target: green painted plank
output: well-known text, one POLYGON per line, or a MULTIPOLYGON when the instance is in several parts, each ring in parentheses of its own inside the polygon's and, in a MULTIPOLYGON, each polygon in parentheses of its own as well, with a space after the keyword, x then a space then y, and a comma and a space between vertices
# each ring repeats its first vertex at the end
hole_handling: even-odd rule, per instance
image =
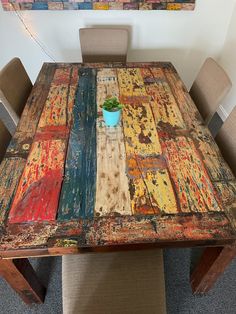
POLYGON ((80 218, 88 218, 93 217, 96 187, 96 117, 97 113, 96 96, 96 70, 85 68, 79 70, 79 82, 75 102, 73 109, 73 122, 70 134, 65 169, 65 175, 62 187, 57 220, 68 220, 80 218))

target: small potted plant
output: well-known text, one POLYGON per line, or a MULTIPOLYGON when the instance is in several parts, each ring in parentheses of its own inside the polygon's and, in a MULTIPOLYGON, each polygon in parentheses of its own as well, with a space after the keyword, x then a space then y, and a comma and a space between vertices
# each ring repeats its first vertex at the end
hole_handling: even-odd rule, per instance
POLYGON ((107 98, 104 102, 102 106, 103 111, 103 115, 105 123, 108 126, 115 126, 119 123, 121 112, 122 106, 123 108, 122 103, 121 105, 116 97, 111 97, 113 98, 107 98))

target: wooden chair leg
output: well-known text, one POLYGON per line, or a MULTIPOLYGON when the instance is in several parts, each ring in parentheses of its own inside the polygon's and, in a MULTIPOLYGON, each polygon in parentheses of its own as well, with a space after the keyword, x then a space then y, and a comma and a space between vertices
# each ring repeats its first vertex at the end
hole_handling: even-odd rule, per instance
POLYGON ((213 286, 222 273, 223 273, 232 260, 236 255, 236 250, 235 246, 228 246, 224 247, 210 247, 205 249, 202 255, 198 264, 191 275, 191 284, 192 290, 194 294, 202 294, 208 292, 213 286))
POLYGON ((29 304, 36 303, 43 303, 44 301, 46 289, 39 281, 33 268, 29 262, 25 257, 24 259, 20 259, 8 260, 0 259, 0 276, 2 276, 14 290, 18 293, 25 303, 29 304))

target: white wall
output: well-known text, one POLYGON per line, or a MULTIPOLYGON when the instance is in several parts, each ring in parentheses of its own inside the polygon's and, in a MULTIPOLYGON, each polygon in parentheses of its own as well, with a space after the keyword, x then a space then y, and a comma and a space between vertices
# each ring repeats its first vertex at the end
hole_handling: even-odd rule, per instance
POLYGON ((223 111, 226 117, 236 105, 236 5, 235 3, 234 9, 226 38, 223 49, 219 58, 219 62, 224 68, 226 70, 232 81, 233 85, 232 89, 228 96, 225 100, 223 104, 223 106, 226 112, 223 111))
MULTIPOLYGON (((197 4, 195 11, 183 11, 179 12, 163 11, 59 11, 30 11, 20 12, 29 27, 57 61, 81 61, 78 31, 80 27, 96 25, 124 25, 130 28, 131 36, 130 49, 128 57, 129 61, 159 60, 172 61, 189 88, 199 68, 206 57, 211 56, 218 58, 224 42, 233 8, 234 0, 227 0, 227 6, 224 0, 196 0, 197 4)), ((4 12, 1 7, 0 12, 0 68, 11 58, 17 55, 22 59, 33 81, 34 81, 43 61, 51 61, 32 40, 22 25, 14 12, 4 12)))

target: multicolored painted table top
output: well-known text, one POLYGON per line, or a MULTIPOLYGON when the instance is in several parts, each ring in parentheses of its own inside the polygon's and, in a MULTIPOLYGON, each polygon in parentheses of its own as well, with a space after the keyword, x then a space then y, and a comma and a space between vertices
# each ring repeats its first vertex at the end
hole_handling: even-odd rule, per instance
POLYGON ((220 153, 208 130, 203 124, 199 114, 186 89, 173 66, 169 63, 131 63, 126 65, 116 64, 47 64, 43 66, 1 167, 0 190, 0 221, 2 228, 2 235, 0 245, 0 255, 9 256, 11 250, 44 248, 48 252, 61 252, 66 248, 78 250, 80 248, 131 244, 156 243, 194 242, 199 243, 225 243, 236 238, 233 216, 236 208, 236 180, 220 153), (121 124, 114 128, 106 127, 103 120, 101 106, 106 98, 116 96, 124 105, 121 124))
POLYGON ((194 10, 195 6, 195 0, 106 0, 102 1, 96 0, 61 0, 63 1, 48 0, 1 0, 2 4, 4 10, 8 11, 17 10, 194 10))

